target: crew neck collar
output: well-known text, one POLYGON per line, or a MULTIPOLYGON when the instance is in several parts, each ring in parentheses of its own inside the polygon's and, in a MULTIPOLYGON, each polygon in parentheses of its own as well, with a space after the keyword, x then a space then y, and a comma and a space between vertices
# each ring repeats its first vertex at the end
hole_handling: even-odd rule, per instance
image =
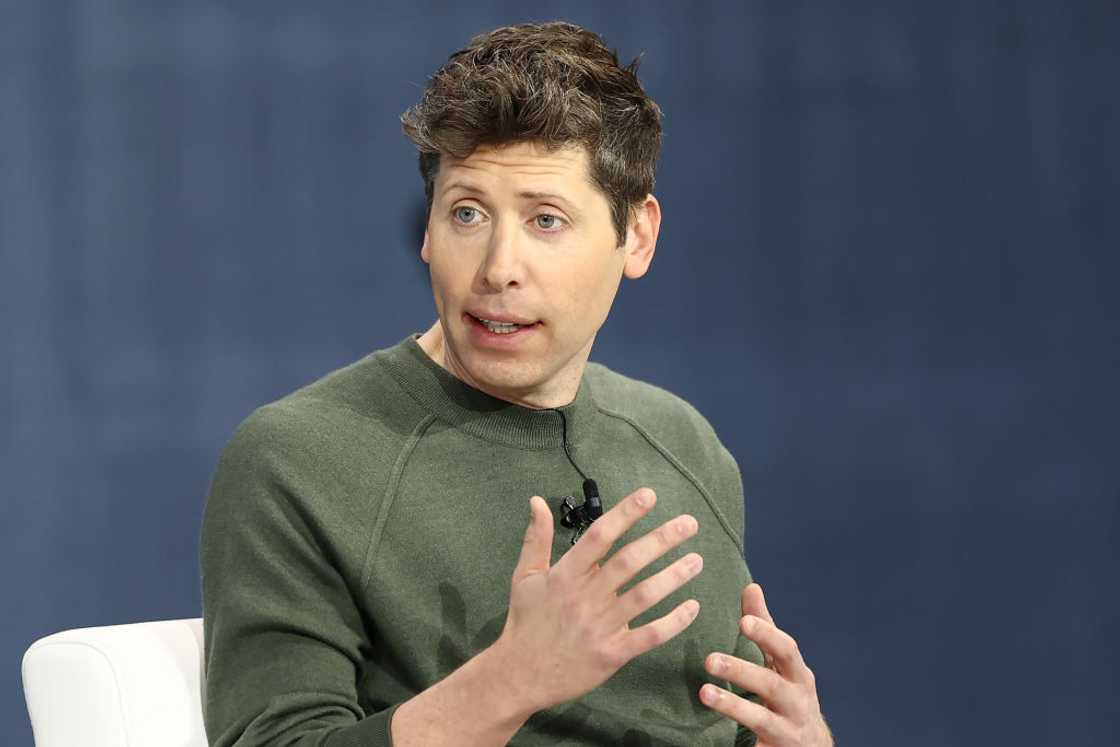
POLYGON ((456 377, 433 360, 418 344, 419 333, 413 333, 393 347, 378 352, 378 356, 398 382, 412 397, 446 423, 484 439, 525 449, 562 448, 565 429, 569 445, 577 443, 589 427, 596 408, 585 368, 575 399, 567 405, 558 408, 534 409, 503 400, 473 387, 456 377))

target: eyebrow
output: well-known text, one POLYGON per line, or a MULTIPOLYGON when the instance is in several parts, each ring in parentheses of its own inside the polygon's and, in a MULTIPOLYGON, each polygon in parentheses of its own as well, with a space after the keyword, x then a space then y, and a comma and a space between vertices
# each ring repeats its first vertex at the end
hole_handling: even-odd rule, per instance
MULTIPOLYGON (((564 203, 575 211, 575 207, 571 200, 559 194, 536 191, 520 191, 516 196, 520 198, 529 199, 550 199, 559 201, 564 203)), ((445 194, 457 188, 475 194, 485 194, 484 190, 474 185, 468 183, 456 181, 448 185, 444 188, 443 193, 445 194)))

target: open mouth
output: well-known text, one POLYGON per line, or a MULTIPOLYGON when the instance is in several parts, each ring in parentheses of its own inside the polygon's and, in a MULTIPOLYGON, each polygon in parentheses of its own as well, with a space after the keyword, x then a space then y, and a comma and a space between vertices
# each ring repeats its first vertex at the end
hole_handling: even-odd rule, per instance
POLYGON ((467 313, 465 315, 470 321, 474 325, 492 334, 502 336, 515 334, 521 331, 535 328, 541 324, 539 321, 528 324, 521 324, 506 322, 495 321, 477 317, 467 313))

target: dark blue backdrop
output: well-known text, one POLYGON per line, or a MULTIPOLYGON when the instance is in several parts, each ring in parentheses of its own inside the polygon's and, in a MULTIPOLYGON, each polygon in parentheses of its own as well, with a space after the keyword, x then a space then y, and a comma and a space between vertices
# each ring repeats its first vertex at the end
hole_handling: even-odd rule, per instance
POLYGON ((748 498, 748 559, 779 622, 796 636, 818 677, 822 702, 842 745, 1113 744, 1117 677, 1116 541, 1118 532, 1117 257, 1119 11, 1113 1, 1092 2, 600 3, 404 3, 390 11, 365 2, 265 3, 25 0, 0 11, 0 470, 4 507, 0 533, 0 743, 31 744, 18 670, 22 652, 36 638, 66 628, 200 615, 197 538, 205 492, 217 455, 235 426, 252 408, 431 323, 435 314, 417 246, 421 181, 396 117, 417 98, 427 76, 474 33, 515 21, 566 18, 597 30, 628 59, 644 51, 643 80, 667 116, 657 191, 665 213, 659 251, 647 278, 625 285, 592 358, 680 393, 709 417, 743 468, 748 498))

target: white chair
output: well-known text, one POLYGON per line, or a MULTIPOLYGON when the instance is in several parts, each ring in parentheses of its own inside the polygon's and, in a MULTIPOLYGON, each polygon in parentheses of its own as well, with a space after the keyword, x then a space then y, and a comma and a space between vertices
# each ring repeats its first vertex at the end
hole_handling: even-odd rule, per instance
POLYGON ((53 634, 33 642, 22 659, 23 684, 36 747, 207 747, 201 708, 203 687, 203 619, 197 618, 73 629, 53 634))

